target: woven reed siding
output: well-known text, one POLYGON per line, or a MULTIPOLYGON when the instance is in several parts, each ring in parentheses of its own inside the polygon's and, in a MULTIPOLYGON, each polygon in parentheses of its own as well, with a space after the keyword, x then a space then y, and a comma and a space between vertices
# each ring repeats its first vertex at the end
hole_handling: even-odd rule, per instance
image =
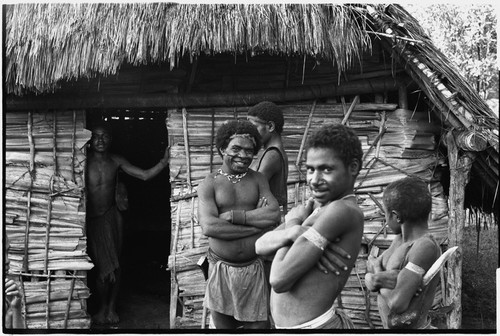
POLYGON ((7 113, 5 125, 5 211, 6 233, 10 243, 7 255, 9 262, 9 276, 17 280, 22 296, 22 309, 28 329, 90 328, 90 318, 86 311, 86 300, 89 296, 89 291, 84 282, 86 277, 85 272, 93 267, 86 252, 84 187, 84 172, 85 158, 83 147, 90 137, 90 132, 84 129, 85 117, 83 111, 66 111, 68 112, 27 113, 7 113))
MULTIPOLYGON (((419 176, 429 183, 433 199, 433 210, 430 230, 440 243, 446 241, 448 213, 447 204, 436 168, 443 162, 436 149, 435 135, 441 130, 433 124, 426 113, 417 112, 412 115, 404 114, 392 104, 357 103, 346 123, 355 129, 361 140, 364 154, 363 167, 355 184, 355 189, 359 205, 365 213, 365 224, 362 250, 336 305, 342 306, 359 329, 381 328, 375 294, 366 292, 364 285, 367 256, 373 245, 384 251, 390 244, 395 235, 384 224, 384 218, 380 207, 383 189, 389 183, 409 175, 419 176)), ((167 124, 171 144, 172 214, 172 243, 169 264, 173 288, 178 289, 171 293, 172 302, 179 300, 184 304, 181 312, 171 311, 171 328, 200 328, 203 315, 202 303, 205 287, 205 281, 196 263, 208 248, 207 238, 202 235, 197 219, 197 205, 196 188, 206 175, 222 163, 214 144, 214 136, 219 126, 228 119, 246 117, 247 107, 232 108, 223 107, 210 109, 173 110, 169 112, 167 124)), ((316 104, 312 103, 282 105, 285 118, 285 125, 282 136, 289 158, 288 209, 308 198, 308 190, 305 184, 305 170, 301 168, 305 150, 302 145, 305 137, 318 126, 328 122, 341 123, 351 104, 327 103, 316 104), (308 133, 304 134, 308 124, 308 133)), ((436 297, 436 305, 440 304, 440 293, 436 297)), ((209 325, 206 317, 205 326, 209 325)))

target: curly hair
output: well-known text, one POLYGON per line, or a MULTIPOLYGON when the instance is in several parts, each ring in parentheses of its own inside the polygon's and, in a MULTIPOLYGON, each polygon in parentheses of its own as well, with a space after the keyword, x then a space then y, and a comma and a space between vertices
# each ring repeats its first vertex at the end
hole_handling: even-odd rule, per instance
POLYGON ((426 183, 420 179, 415 177, 408 177, 396 181, 389 184, 384 191, 383 196, 383 201, 388 212, 395 210, 397 211, 403 221, 427 221, 429 215, 432 209, 432 198, 426 183))
POLYGON ((363 154, 360 140, 354 131, 354 130, 346 126, 339 124, 326 124, 317 129, 308 140, 307 145, 307 149, 312 148, 326 148, 334 150, 341 160, 347 166, 356 159, 361 167, 363 154))
POLYGON ((250 122, 246 120, 232 120, 228 121, 221 125, 217 132, 215 140, 216 142, 216 147, 220 155, 222 156, 221 150, 225 149, 228 145, 231 139, 231 136, 237 134, 249 134, 253 138, 255 142, 255 146, 253 150, 255 156, 260 149, 262 145, 261 141, 260 136, 256 127, 250 122))
POLYGON ((284 124, 284 119, 282 110, 278 107, 275 103, 267 101, 263 101, 249 108, 248 113, 249 116, 253 116, 263 120, 267 122, 270 121, 274 122, 275 126, 275 129, 278 134, 281 134, 284 124))

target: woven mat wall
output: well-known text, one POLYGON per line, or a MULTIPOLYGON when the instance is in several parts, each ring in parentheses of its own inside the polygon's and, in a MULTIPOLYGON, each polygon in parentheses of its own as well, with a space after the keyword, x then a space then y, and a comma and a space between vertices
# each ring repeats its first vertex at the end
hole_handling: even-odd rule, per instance
POLYGON ((22 301, 22 310, 28 329, 57 329, 66 328, 77 329, 90 327, 90 318, 86 311, 86 300, 89 296, 89 291, 83 280, 87 277, 84 272, 94 267, 86 253, 84 179, 84 168, 85 158, 83 147, 90 137, 90 132, 84 129, 85 115, 83 111, 69 111, 67 112, 46 112, 6 113, 5 126, 5 205, 4 217, 5 230, 10 246, 5 250, 9 263, 8 275, 17 282, 20 289, 22 301))

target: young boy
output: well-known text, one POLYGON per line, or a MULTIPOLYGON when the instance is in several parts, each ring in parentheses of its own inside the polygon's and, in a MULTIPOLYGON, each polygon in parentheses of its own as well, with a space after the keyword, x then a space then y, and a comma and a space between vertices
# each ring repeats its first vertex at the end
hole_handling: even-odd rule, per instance
POLYGON ((265 175, 268 180, 271 191, 277 200, 284 214, 287 212, 287 188, 288 166, 288 158, 283 146, 281 135, 284 124, 284 119, 282 111, 276 104, 267 101, 263 101, 250 108, 248 112, 248 119, 257 129, 261 137, 263 146, 263 150, 250 167, 254 170, 260 172, 265 175))
POLYGON ((379 257, 368 257, 368 272, 365 278, 366 285, 369 290, 379 293, 377 298, 379 310, 384 328, 399 329, 403 328, 420 329, 432 329, 428 312, 432 305, 439 277, 435 277, 428 285, 423 288, 421 293, 417 293, 422 285, 423 276, 438 258, 441 253, 440 246, 429 233, 428 220, 432 205, 432 200, 427 184, 417 178, 409 177, 392 183, 384 190, 383 199, 386 220, 388 225, 397 235, 388 249, 379 257), (404 316, 408 319, 404 323, 400 323, 404 316))
POLYGON ((275 253, 271 269, 270 282, 272 287, 271 298, 271 314, 277 328, 290 329, 353 329, 353 324, 343 312, 334 308, 333 304, 346 282, 360 249, 363 230, 364 214, 358 206, 353 190, 354 183, 361 167, 362 151, 360 142, 353 130, 342 125, 325 125, 316 131, 308 141, 306 165, 307 171, 307 181, 313 197, 305 204, 292 209, 287 215, 285 225, 262 236, 256 243, 256 252, 261 255, 271 255, 275 253), (321 258, 328 244, 340 238, 338 246, 354 257, 347 261, 347 266, 338 276, 334 273, 321 271, 316 265, 321 258))

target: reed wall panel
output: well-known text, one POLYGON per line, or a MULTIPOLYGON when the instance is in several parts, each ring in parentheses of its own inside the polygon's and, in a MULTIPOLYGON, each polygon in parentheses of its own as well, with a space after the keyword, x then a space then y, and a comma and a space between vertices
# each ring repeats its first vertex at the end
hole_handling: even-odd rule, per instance
POLYGON ((91 134, 85 127, 85 116, 84 111, 5 113, 5 206, 4 210, 5 232, 9 243, 6 254, 9 264, 7 277, 14 279, 20 289, 23 313, 27 329, 90 329, 90 317, 87 312, 87 300, 90 294, 88 288, 84 282, 87 271, 93 267, 86 251, 87 244, 85 232, 85 197, 84 188, 85 156, 84 147, 91 134))

